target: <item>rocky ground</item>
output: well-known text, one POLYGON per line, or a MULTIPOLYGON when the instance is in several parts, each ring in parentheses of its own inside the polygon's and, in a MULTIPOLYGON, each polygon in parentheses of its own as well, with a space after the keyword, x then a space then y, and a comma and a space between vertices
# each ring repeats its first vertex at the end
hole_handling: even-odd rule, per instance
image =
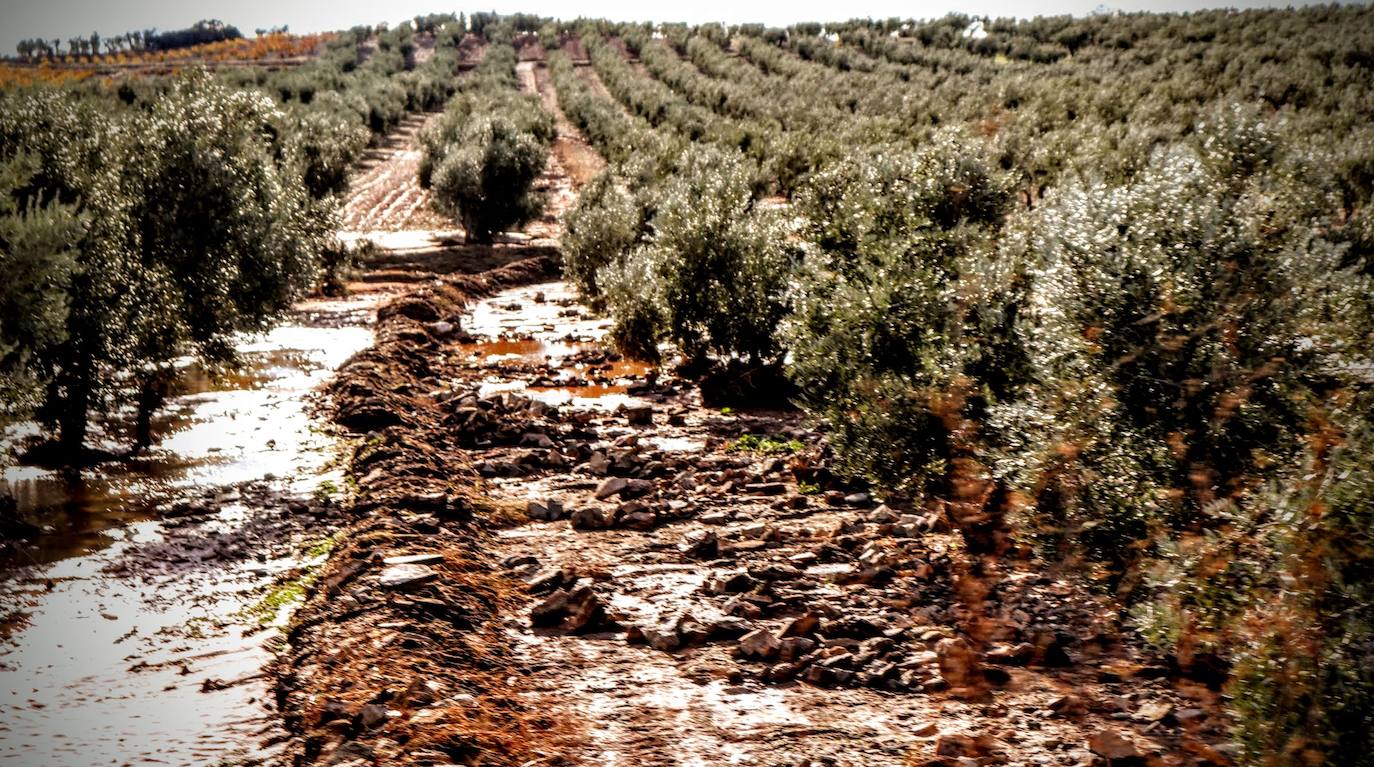
MULTIPOLYGON (((428 276, 380 310, 378 344, 346 365, 332 388, 335 420, 359 436, 350 471, 356 486, 356 515, 290 629, 276 694, 294 736, 288 748, 297 764, 959 765, 1228 764, 1218 694, 1146 656, 1110 605, 1030 559, 1009 561, 976 613, 991 630, 965 635, 975 613, 958 598, 966 553, 942 514, 875 497, 830 475, 825 439, 795 411, 707 407, 695 382, 621 359, 601 343, 606 325, 572 298, 548 249, 571 194, 564 145, 542 183, 555 194, 549 214, 520 236, 485 250, 440 243, 425 261, 428 276)), ((547 84, 522 64, 526 88, 547 84)))

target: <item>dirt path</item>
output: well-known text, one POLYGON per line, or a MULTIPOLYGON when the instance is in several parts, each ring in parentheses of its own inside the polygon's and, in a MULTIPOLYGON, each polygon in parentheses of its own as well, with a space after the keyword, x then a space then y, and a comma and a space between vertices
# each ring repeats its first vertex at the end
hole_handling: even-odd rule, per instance
POLYGON ((277 699, 293 737, 285 749, 295 763, 468 764, 475 754, 502 755, 495 763, 525 763, 563 727, 547 717, 552 705, 517 694, 500 670, 507 666, 507 643, 495 632, 490 617, 512 588, 481 544, 490 534, 473 513, 494 511, 481 493, 446 414, 451 405, 446 396, 447 349, 463 332, 458 321, 465 302, 509 285, 549 279, 557 273, 557 219, 572 201, 572 183, 555 153, 536 186, 548 199, 543 216, 520 232, 503 234, 491 246, 468 246, 454 229, 369 234, 381 251, 369 259, 359 285, 396 287, 401 294, 380 309, 377 344, 345 365, 330 388, 335 420, 361 437, 351 460, 358 520, 339 534, 340 544, 288 631, 288 646, 277 669, 277 699))
MULTIPOLYGON (((560 120, 565 140, 539 184, 553 195, 545 218, 490 248, 473 250, 437 239, 428 250, 393 250, 376 266, 435 276, 383 309, 379 345, 345 369, 338 386, 338 419, 367 437, 352 462, 363 519, 348 531, 292 631, 289 664, 277 692, 296 736, 289 750, 303 763, 669 765, 930 765, 1226 764, 1214 691, 1178 680, 1133 648, 1110 610, 1080 587, 1028 568, 1009 572, 988 601, 1001 629, 985 657, 973 658, 959 634, 966 609, 953 597, 959 545, 937 516, 884 504, 830 476, 822 437, 792 411, 732 411, 704 406, 698 386, 618 358, 602 341, 608 322, 579 305, 555 270, 558 218, 574 194, 564 159, 581 153, 576 135, 560 120), (976 696, 950 687, 977 686, 976 696)), ((524 88, 554 97, 533 64, 520 65, 524 88)))
POLYGON ((501 531, 491 545, 494 555, 532 594, 501 615, 530 696, 561 701, 584 735, 569 761, 588 765, 887 764, 971 760, 970 764, 1079 764, 1133 751, 1164 764, 1226 758, 1214 748, 1224 741, 1224 722, 1211 718, 1218 696, 1199 685, 1172 682, 1123 642, 1113 612, 1076 586, 1032 571, 1013 572, 990 598, 1003 628, 984 663, 987 696, 953 695, 948 688, 959 673, 960 607, 951 582, 959 544, 937 518, 886 506, 828 479, 819 433, 808 430, 798 412, 730 412, 704 407, 696 387, 621 361, 602 344, 607 323, 578 305, 565 282, 510 289, 478 304, 463 323, 478 338, 458 349, 454 386, 488 398, 505 391, 554 408, 541 423, 512 424, 525 430, 516 445, 470 449, 477 471, 489 478, 498 504, 527 509, 527 521, 501 531))
POLYGON ((627 116, 634 120, 642 119, 628 106, 611 93, 597 72, 594 66, 589 63, 585 66, 576 66, 575 71, 598 95, 617 108, 627 116))
POLYGON ((558 134, 553 150, 575 189, 588 182, 606 167, 605 161, 570 122, 558 103, 557 95, 547 68, 542 66, 536 67, 533 62, 523 62, 516 68, 522 85, 527 92, 536 93, 541 97, 545 109, 555 116, 558 134))
POLYGON ((1217 697, 1200 686, 1166 682, 1161 670, 1123 646, 1111 613, 1072 585, 1026 571, 1013 574, 993 600, 1008 628, 989 663, 990 697, 974 701, 950 694, 947 638, 958 636, 959 614, 950 581, 957 542, 930 519, 891 509, 840 487, 817 493, 820 435, 805 429, 797 413, 752 411, 726 414, 703 406, 695 388, 619 361, 599 344, 606 324, 576 304, 562 281, 511 289, 477 304, 464 323, 479 339, 455 349, 458 366, 446 375, 454 389, 481 397, 516 396, 558 408, 533 421, 511 423, 518 439, 468 452, 500 505, 526 509, 530 519, 505 529, 490 543, 490 557, 529 585, 530 595, 500 615, 527 695, 559 701, 584 737, 563 756, 584 765, 803 764, 885 765, 968 758, 983 764, 1085 764, 1093 760, 1089 742, 1118 735, 1142 754, 1159 754, 1162 763, 1186 764, 1185 754, 1216 754, 1221 722, 1208 721, 1217 697), (582 609, 584 598, 605 613, 582 609))

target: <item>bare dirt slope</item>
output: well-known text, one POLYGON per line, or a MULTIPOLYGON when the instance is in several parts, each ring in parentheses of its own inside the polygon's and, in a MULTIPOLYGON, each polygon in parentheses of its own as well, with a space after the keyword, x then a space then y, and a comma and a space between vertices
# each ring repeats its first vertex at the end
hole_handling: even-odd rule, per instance
POLYGON ((350 192, 343 206, 341 228, 348 232, 391 232, 407 230, 440 230, 451 228, 452 224, 431 209, 428 192, 420 187, 416 176, 422 154, 418 141, 420 132, 436 114, 415 114, 405 118, 397 131, 388 136, 379 146, 370 149, 351 183, 350 192))
POLYGON ((546 110, 555 116, 558 133, 553 149, 574 187, 580 187, 604 169, 606 164, 604 160, 571 123, 559 106, 556 92, 547 68, 534 66, 532 62, 523 62, 518 66, 517 71, 524 89, 540 96, 546 110))

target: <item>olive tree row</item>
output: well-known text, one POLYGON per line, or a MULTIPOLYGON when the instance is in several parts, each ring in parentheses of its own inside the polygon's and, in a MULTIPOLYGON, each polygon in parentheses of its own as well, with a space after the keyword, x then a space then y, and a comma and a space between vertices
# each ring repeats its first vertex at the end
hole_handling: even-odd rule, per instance
MULTIPOLYGON (((174 360, 189 351, 211 364, 232 363, 234 334, 263 329, 314 283, 319 255, 333 229, 330 202, 313 197, 306 182, 307 157, 280 132, 287 118, 266 96, 226 87, 202 72, 180 77, 142 109, 126 108, 104 99, 52 91, 3 94, 0 115, 0 159, 6 166, 5 272, 7 288, 29 284, 41 298, 5 316, 6 380, 21 385, 27 395, 6 400, 7 418, 34 414, 57 431, 60 461, 80 460, 92 413, 106 411, 128 397, 136 399, 144 424, 174 360)), ((135 438, 146 444, 146 428, 135 438)))
POLYGON ((494 236, 510 227, 533 219, 542 209, 543 200, 536 195, 532 186, 546 166, 551 141, 555 135, 553 117, 544 110, 537 97, 518 92, 515 77, 516 54, 509 45, 492 45, 477 72, 447 106, 443 115, 422 136, 424 154, 419 172, 421 185, 432 188, 437 209, 461 222, 468 242, 490 242, 494 236))

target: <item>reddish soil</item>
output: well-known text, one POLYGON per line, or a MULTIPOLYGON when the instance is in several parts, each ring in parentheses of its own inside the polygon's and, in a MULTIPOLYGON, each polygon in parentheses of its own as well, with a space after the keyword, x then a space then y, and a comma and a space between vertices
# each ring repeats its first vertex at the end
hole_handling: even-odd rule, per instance
POLYGON ((553 150, 575 188, 588 182, 605 168, 605 161, 580 134, 558 105, 557 95, 547 69, 523 62, 517 70, 525 90, 539 93, 546 110, 555 116, 558 134, 553 150))

